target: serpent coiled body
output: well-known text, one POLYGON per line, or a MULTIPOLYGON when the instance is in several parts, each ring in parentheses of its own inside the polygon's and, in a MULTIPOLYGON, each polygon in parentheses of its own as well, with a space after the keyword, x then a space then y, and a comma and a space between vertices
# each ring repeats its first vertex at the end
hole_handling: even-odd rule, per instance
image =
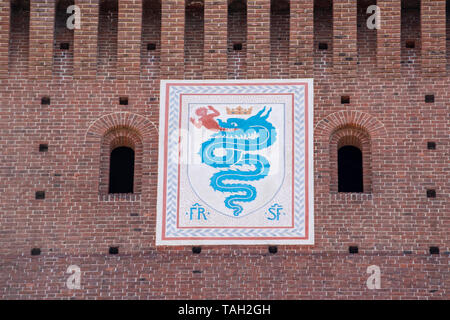
POLYGON ((268 175, 270 167, 270 163, 264 156, 257 154, 257 151, 270 147, 276 141, 276 133, 275 129, 271 123, 267 121, 271 111, 271 108, 263 115, 266 110, 265 107, 255 115, 246 119, 240 118, 230 118, 225 122, 219 119, 218 120, 219 125, 225 129, 212 135, 210 139, 202 143, 200 153, 202 158, 202 162, 214 168, 222 169, 211 176, 210 185, 215 191, 231 194, 225 198, 224 203, 226 207, 232 210, 234 216, 238 216, 243 212, 242 202, 249 202, 254 201, 257 195, 257 191, 255 187, 248 183, 249 182, 263 179, 268 175))

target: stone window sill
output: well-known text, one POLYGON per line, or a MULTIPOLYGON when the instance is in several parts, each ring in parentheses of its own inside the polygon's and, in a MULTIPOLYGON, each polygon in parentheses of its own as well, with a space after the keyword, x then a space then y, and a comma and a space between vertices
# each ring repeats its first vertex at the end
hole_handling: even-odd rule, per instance
POLYGON ((362 193, 342 192, 333 192, 335 193, 330 193, 331 197, 335 200, 357 201, 369 201, 373 200, 373 196, 372 193, 362 193))

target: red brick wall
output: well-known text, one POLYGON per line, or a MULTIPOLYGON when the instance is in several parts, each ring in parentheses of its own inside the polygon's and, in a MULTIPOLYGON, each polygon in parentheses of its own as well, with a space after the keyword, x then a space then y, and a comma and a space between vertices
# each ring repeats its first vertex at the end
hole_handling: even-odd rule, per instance
POLYGON ((204 15, 209 18, 204 22, 204 64, 203 75, 205 79, 226 79, 227 75, 228 59, 227 60, 228 50, 228 0, 205 0, 204 15))
MULTIPOLYGON (((82 9, 82 28, 72 33, 64 29, 57 14, 55 33, 55 17, 37 10, 29 18, 30 9, 49 1, 15 1, 12 8, 10 32, 4 32, 5 19, 9 21, 9 11, 0 7, 0 43, 9 43, 8 76, 0 80, 0 90, 2 151, 0 155, 0 298, 208 298, 295 299, 302 298, 450 298, 449 242, 449 104, 450 98, 448 74, 434 75, 428 71, 432 65, 420 58, 423 53, 434 54, 421 46, 422 35, 434 31, 418 22, 433 20, 420 10, 422 4, 409 1, 403 10, 398 0, 377 0, 385 13, 380 31, 365 30, 365 3, 346 0, 306 2, 291 4, 289 14, 272 14, 271 24, 248 28, 247 18, 255 24, 258 6, 246 13, 245 5, 232 4, 225 21, 223 4, 218 14, 206 8, 204 19, 200 19, 202 8, 189 8, 191 1, 144 1, 142 21, 139 17, 140 0, 126 0, 133 9, 126 15, 135 28, 120 27, 120 5, 111 15, 106 12, 103 0, 74 0, 82 9), (159 97, 159 78, 247 78, 248 65, 255 76, 287 77, 300 73, 315 79, 315 246, 278 246, 278 254, 269 254, 266 246, 205 246, 199 255, 192 254, 191 247, 155 247, 159 97), (330 148, 330 140, 336 131, 344 126, 363 129, 370 135, 371 193, 357 194, 336 193, 332 187, 334 148, 330 148), (102 195, 99 191, 102 181, 102 141, 114 128, 137 133, 142 144, 136 155, 142 160, 139 171, 140 192, 132 195, 102 195), (81 268, 81 290, 68 290, 65 284, 67 266, 75 264, 81 268), (366 267, 377 264, 381 270, 381 290, 368 290, 366 267), (212 37, 209 15, 226 24, 227 43, 222 33, 212 37), (248 61, 249 55, 271 64, 264 74, 257 74, 255 61, 248 61), (291 47, 303 39, 315 41, 313 51, 297 50, 291 47), (295 20, 308 25, 306 36, 295 28, 293 7, 296 11, 295 20), (253 44, 264 47, 262 52, 247 53, 249 36, 253 44), (416 49, 405 49, 407 39, 416 40, 416 49), (429 255, 429 246, 439 246, 440 255, 429 255), (61 41, 70 42, 69 52, 58 49, 61 41), (243 42, 243 51, 232 51, 234 42, 243 42), (424 103, 426 94, 435 94, 435 103, 424 103), (359 254, 348 254, 348 246, 359 246, 359 254), (51 105, 40 105, 43 95, 51 97, 51 105), (128 96, 129 105, 119 105, 119 96, 128 96), (436 189, 436 198, 427 198, 426 189, 436 189), (108 255, 110 246, 119 247, 119 255, 108 255), (35 191, 45 191, 45 199, 35 200, 35 191), (30 256, 31 248, 41 248, 41 256, 30 256), (341 104, 341 95, 350 95, 350 104, 341 104), (437 142, 436 150, 427 150, 427 141, 437 142), (49 144, 48 152, 38 152, 41 143, 49 144), (328 43, 328 50, 318 50, 319 41, 328 43), (121 79, 127 68, 131 68, 131 78, 121 79), (147 51, 147 45, 156 42, 156 51, 147 51), (256 30, 265 30, 260 44, 256 30), (213 69, 209 61, 218 61, 218 71, 213 69), (313 15, 302 19, 303 9, 313 15), (121 40, 125 47, 116 47, 121 40)), ((442 62, 443 36, 436 43, 431 33, 429 45, 439 44, 438 60, 442 62)), ((450 36, 449 17, 437 21, 447 21, 447 40, 450 36)))
POLYGON ((106 80, 110 80, 116 77, 117 68, 118 38, 118 0, 108 1, 101 0, 99 10, 98 35, 97 76, 106 80))
POLYGON ((66 13, 67 7, 74 4, 74 1, 69 0, 67 1, 62 1, 58 2, 58 6, 56 7, 55 22, 55 29, 53 53, 53 77, 58 78, 73 78, 73 68, 74 64, 73 60, 74 54, 74 31, 67 28, 66 25, 66 21, 68 16, 66 13), (67 50, 60 47, 61 43, 69 43, 69 49, 67 50))
POLYGON ((289 42, 290 20, 289 1, 282 1, 276 2, 272 1, 270 21, 270 58, 271 78, 275 78, 285 79, 289 78, 289 42))
POLYGON ((228 57, 227 61, 228 67, 228 79, 245 79, 247 50, 247 15, 246 0, 233 0, 228 9, 228 57), (233 45, 238 43, 242 44, 242 50, 233 50, 233 45))
MULTIPOLYGON (((12 3, 10 8, 11 18, 9 31, 10 31, 9 36, 10 40, 9 43, 9 78, 16 76, 19 78, 27 77, 27 73, 29 45, 29 34, 30 12, 30 6, 23 2, 19 2, 12 3)), ((1 18, 7 19, 6 15, 1 18)))
POLYGON ((270 39, 270 32, 271 24, 270 18, 271 0, 247 0, 247 48, 246 67, 247 79, 265 78, 270 78, 270 64, 271 66, 270 55, 271 48, 270 39))
POLYGON ((203 71, 204 32, 204 7, 200 1, 196 1, 194 2, 187 2, 185 30, 185 45, 184 47, 185 51, 184 55, 185 61, 185 69, 184 78, 189 80, 196 79, 202 79, 203 71))
POLYGON ((420 7, 411 5, 406 1, 402 1, 401 28, 401 64, 403 69, 408 73, 415 73, 420 72, 421 45, 421 18, 420 7), (413 48, 406 48, 406 41, 413 41, 416 46, 413 48))
POLYGON ((141 56, 141 79, 149 81, 150 79, 153 80, 155 85, 157 84, 156 80, 159 79, 160 65, 161 41, 161 5, 155 0, 147 0, 143 2, 142 31, 141 56), (155 44, 155 50, 147 50, 148 44, 155 44))
POLYGON ((0 2, 0 17, 1 15, 0 31, 0 77, 7 77, 8 75, 9 43, 10 27, 11 5, 7 2, 0 2))

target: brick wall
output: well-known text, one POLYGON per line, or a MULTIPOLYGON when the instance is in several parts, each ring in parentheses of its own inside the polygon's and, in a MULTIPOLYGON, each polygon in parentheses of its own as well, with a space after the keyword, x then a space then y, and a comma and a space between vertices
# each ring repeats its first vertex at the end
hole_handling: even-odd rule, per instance
POLYGON ((155 85, 157 84, 156 80, 159 79, 160 65, 161 41, 160 43, 161 35, 161 6, 157 1, 149 0, 145 0, 143 4, 142 31, 141 56, 141 76, 142 80, 153 80, 155 85), (155 46, 149 50, 148 46, 150 44, 155 46))
POLYGON ((202 79, 203 73, 204 29, 204 9, 203 5, 199 5, 198 2, 188 2, 186 8, 185 39, 184 63, 185 67, 184 78, 189 80, 196 79, 202 79))
POLYGON ((278 2, 274 2, 277 6, 272 5, 271 9, 270 22, 270 78, 276 78, 285 79, 289 78, 289 69, 290 65, 289 56, 289 48, 290 14, 289 2, 282 1, 278 2))
POLYGON ((74 64, 73 60, 74 54, 74 31, 67 28, 66 25, 67 16, 66 11, 67 7, 74 4, 74 1, 60 1, 56 7, 55 20, 55 29, 53 49, 53 77, 62 79, 66 78, 73 78, 73 68, 74 64), (69 45, 68 50, 60 45, 65 43, 69 45))
POLYGON ((228 79, 245 79, 247 50, 247 9, 245 0, 235 0, 229 5, 228 12, 228 22, 227 26, 228 30, 228 56, 227 60, 228 68, 228 79), (233 44, 242 44, 241 50, 234 50, 233 44))
POLYGON ((73 32, 64 29, 61 9, 67 1, 51 6, 47 0, 14 0, 10 10, 3 3, 0 7, 0 43, 9 43, 6 73, 3 46, 0 54, 0 88, 2 149, 0 162, 0 298, 212 298, 286 299, 311 298, 407 298, 450 299, 449 178, 449 51, 443 53, 445 41, 442 32, 446 20, 446 40, 450 38, 450 16, 442 17, 442 4, 439 0, 437 36, 424 21, 434 21, 435 11, 425 8, 431 1, 378 0, 383 17, 381 30, 366 30, 365 25, 365 7, 374 1, 323 0, 289 1, 289 12, 266 1, 260 7, 253 1, 233 1, 227 8, 223 1, 183 1, 129 0, 124 1, 74 0, 82 9, 82 28, 73 32), (155 247, 159 97, 159 79, 208 78, 292 77, 298 75, 315 78, 315 246, 278 246, 278 254, 269 254, 266 246, 205 246, 199 255, 192 254, 191 247, 155 247), (336 193, 333 186, 335 147, 329 140, 343 129, 351 132, 355 127, 370 138, 371 193, 355 194, 336 193), (101 192, 105 162, 105 141, 115 129, 125 137, 139 136, 140 192, 132 195, 106 195, 101 192), (81 267, 81 290, 69 290, 65 285, 67 267, 73 264, 81 267), (366 267, 377 264, 381 270, 381 290, 368 290, 366 267), (210 18, 223 24, 227 33, 214 34, 210 18), (268 68, 261 72, 250 58, 262 61, 268 68), (108 255, 108 247, 119 247, 119 255, 108 255), (440 255, 429 255, 430 246, 439 247, 440 255), (359 254, 348 254, 348 246, 358 246, 359 254), (51 97, 50 105, 41 105, 41 96, 51 97), (436 198, 427 198, 427 189, 436 189, 436 198), (435 103, 425 103, 425 95, 435 95, 435 103), (45 199, 35 199, 35 191, 45 191, 45 199), (41 248, 40 256, 30 256, 31 248, 41 248), (341 104, 341 95, 350 96, 350 104, 341 104), (68 51, 59 49, 61 41, 70 43, 68 51), (128 105, 118 104, 121 96, 128 96, 128 105), (406 48, 406 40, 415 40, 415 48, 406 48), (48 152, 39 152, 39 144, 48 144, 48 152), (298 22, 306 26, 305 34, 295 27, 298 22), (436 142, 436 150, 426 149, 429 141, 436 142), (242 50, 233 50, 234 43, 242 43, 242 50), (149 43, 155 43, 155 50, 146 50, 149 43), (327 43, 327 49, 319 50, 319 43, 327 43), (127 19, 133 25, 122 24, 121 19, 127 19), (35 10, 44 5, 52 10, 35 10), (210 9, 216 2, 220 11, 210 9))

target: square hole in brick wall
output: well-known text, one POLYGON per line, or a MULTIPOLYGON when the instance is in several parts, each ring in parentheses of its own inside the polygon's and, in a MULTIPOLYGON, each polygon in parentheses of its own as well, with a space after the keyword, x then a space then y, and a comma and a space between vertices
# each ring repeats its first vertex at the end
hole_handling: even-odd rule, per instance
POLYGON ((358 247, 356 246, 349 246, 349 253, 352 254, 357 254, 359 251, 358 247))
POLYGON ((350 96, 341 96, 341 104, 349 104, 350 102, 350 96))
POLYGON ((47 152, 48 150, 48 145, 46 144, 39 144, 39 152, 47 152))
POLYGON ((238 51, 242 50, 243 46, 242 43, 234 43, 233 46, 233 50, 238 51))
POLYGON ((274 254, 275 254, 279 251, 278 250, 277 246, 269 246, 268 249, 269 253, 274 254))
POLYGON ((436 193, 435 189, 428 189, 426 192, 428 198, 436 198, 436 193))
POLYGON ((45 191, 36 191, 35 195, 35 199, 45 199, 45 191))
POLYGON ((429 249, 430 254, 439 254, 439 248, 434 246, 431 246, 429 249))
POLYGON ((70 46, 69 43, 63 42, 65 43, 60 43, 60 49, 63 50, 69 50, 70 46))
POLYGON ((41 253, 41 252, 40 248, 32 248, 31 251, 31 255, 35 256, 36 255, 40 255, 41 253))
POLYGON ((117 247, 110 247, 109 250, 109 254, 113 255, 117 255, 119 252, 119 248, 117 247))
POLYGON ((435 96, 433 95, 425 95, 425 102, 428 103, 434 103, 435 101, 435 96))
POLYGON ((51 97, 45 96, 41 98, 41 105, 50 105, 50 98, 51 97))
POLYGON ((128 97, 119 97, 119 104, 122 105, 128 105, 128 97))
POLYGON ((413 40, 406 40, 405 45, 405 47, 410 49, 415 48, 415 41, 413 40))
POLYGON ((427 149, 431 150, 435 150, 436 148, 436 142, 432 142, 431 141, 427 142, 427 149))
POLYGON ((147 49, 148 51, 152 51, 156 50, 156 43, 148 43, 147 45, 147 49))
POLYGON ((326 43, 319 43, 318 45, 318 49, 321 50, 328 50, 328 44, 326 43))
POLYGON ((200 254, 202 249, 200 248, 202 247, 192 247, 192 250, 193 254, 200 254))

